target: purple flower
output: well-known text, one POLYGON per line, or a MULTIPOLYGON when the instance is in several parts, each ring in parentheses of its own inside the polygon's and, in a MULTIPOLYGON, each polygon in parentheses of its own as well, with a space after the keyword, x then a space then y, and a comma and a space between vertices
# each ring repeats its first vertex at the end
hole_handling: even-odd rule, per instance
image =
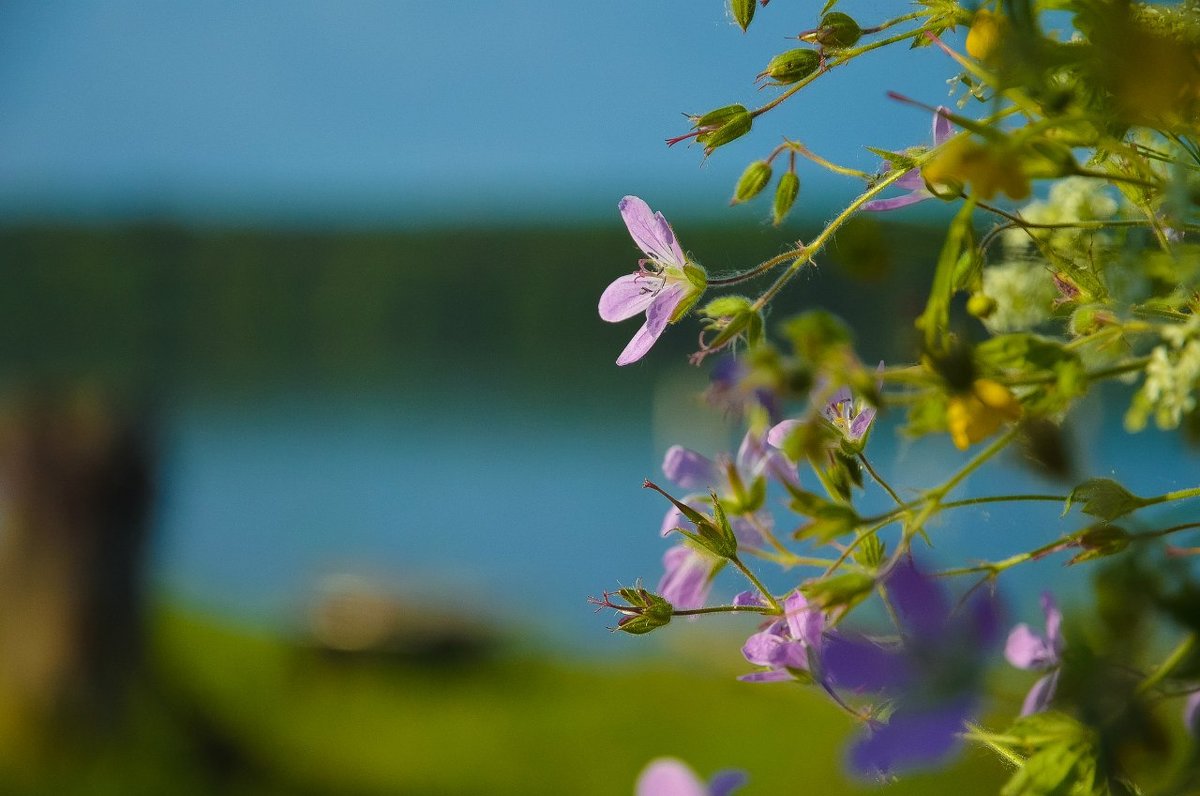
POLYGON ((745 783, 746 776, 740 771, 727 771, 718 773, 706 784, 683 762, 677 759, 664 757, 651 761, 639 775, 635 789, 635 796, 726 796, 745 783))
POLYGON ((686 258, 670 226, 661 213, 654 213, 643 200, 634 196, 626 196, 619 203, 620 212, 631 235, 646 257, 639 261, 639 271, 618 278, 605 289, 599 301, 599 314, 604 321, 618 322, 644 312, 647 320, 630 341, 617 360, 619 366, 637 361, 645 355, 670 322, 678 320, 697 299, 705 286, 704 271, 686 258))
MULTIPOLYGON (((920 202, 935 196, 928 190, 919 169, 910 169, 893 184, 910 192, 908 193, 887 199, 872 200, 863 205, 862 209, 868 211, 888 211, 920 202)), ((934 114, 932 128, 933 146, 941 146, 950 136, 952 131, 950 120, 945 114, 949 112, 947 108, 939 106, 934 114)))
MULTIPOLYGON (((662 469, 667 478, 679 486, 692 492, 680 501, 701 511, 711 499, 707 493, 710 489, 716 491, 731 515, 730 521, 740 543, 750 547, 760 547, 764 541, 758 527, 772 528, 773 522, 770 512, 743 506, 748 492, 759 479, 772 478, 781 482, 798 483, 796 468, 778 451, 765 444, 765 436, 747 432, 734 459, 723 457, 713 460, 695 451, 676 445, 668 449, 664 456, 662 469)), ((672 504, 663 519, 661 534, 665 537, 683 521, 682 512, 672 504)))
POLYGON ((723 561, 687 543, 668 548, 663 558, 664 573, 658 585, 658 594, 678 609, 690 609, 703 607, 711 587, 712 580, 723 561))
POLYGON ((1019 624, 1013 628, 1008 637, 1005 648, 1005 655, 1010 664, 1020 669, 1042 671, 1050 670, 1034 684, 1024 701, 1021 714, 1025 716, 1045 709, 1053 698, 1057 687, 1064 643, 1061 633, 1062 615, 1050 593, 1045 593, 1040 600, 1045 617, 1046 634, 1032 630, 1026 623, 1019 624))
MULTIPOLYGON (((819 608, 810 604, 799 591, 787 596, 784 602, 784 617, 772 622, 765 628, 749 637, 742 649, 743 655, 749 663, 769 668, 741 676, 737 679, 747 682, 770 682, 795 679, 794 670, 805 670, 819 678, 819 658, 824 642, 824 617, 819 608)), ((735 604, 761 604, 761 601, 752 602, 744 592, 735 598, 735 604)))
POLYGON ((978 593, 955 611, 940 585, 917 570, 910 560, 901 559, 882 581, 901 633, 899 643, 887 645, 864 638, 828 635, 820 658, 826 680, 831 687, 859 692, 877 693, 890 699, 893 709, 886 723, 871 722, 868 730, 853 743, 849 752, 850 768, 862 775, 892 774, 940 763, 960 746, 963 726, 977 713, 984 655, 999 641, 996 603, 990 594, 978 593))
MULTIPOLYGON (((821 409, 822 416, 849 442, 856 445, 862 443, 874 421, 877 413, 876 408, 860 397, 855 397, 847 387, 843 386, 836 391, 833 396, 821 409)), ((794 429, 801 425, 801 420, 784 420, 771 428, 766 435, 766 442, 773 447, 782 449, 785 442, 794 429)), ((877 369, 877 375, 882 373, 885 364, 881 361, 877 369)), ((881 376, 876 388, 882 389, 881 376)))

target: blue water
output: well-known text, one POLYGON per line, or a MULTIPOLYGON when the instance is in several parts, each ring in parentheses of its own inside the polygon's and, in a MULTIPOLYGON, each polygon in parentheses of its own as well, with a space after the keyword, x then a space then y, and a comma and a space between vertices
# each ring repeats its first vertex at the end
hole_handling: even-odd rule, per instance
MULTIPOLYGON (((612 620, 594 616, 584 598, 640 577, 652 585, 658 581, 660 556, 669 544, 656 534, 666 504, 640 485, 644 477, 656 477, 664 448, 677 439, 712 453, 733 431, 717 417, 676 397, 680 385, 662 384, 654 396, 636 392, 626 401, 573 417, 571 405, 489 390, 421 401, 321 395, 179 406, 166 417, 163 494, 152 567, 156 584, 176 599, 226 616, 300 629, 320 576, 340 572, 363 573, 405 597, 437 602, 549 643, 585 648, 612 644, 605 627, 612 620)), ((1156 494, 1200 482, 1200 456, 1174 435, 1150 431, 1130 437, 1121 430, 1118 399, 1086 405, 1072 429, 1084 476, 1116 477, 1137 494, 1156 494)), ((929 529, 935 548, 922 554, 929 561, 961 563, 999 558, 1030 549, 1087 524, 1077 513, 1062 521, 1058 503, 962 509, 947 514, 929 529)), ((935 484, 964 461, 944 437, 911 442, 900 439, 894 420, 879 424, 869 450, 874 463, 903 494, 935 484)), ((1016 613, 1024 611, 1047 584, 1069 597, 1087 586, 1087 567, 1063 570, 1061 555, 1006 573, 1000 586, 1016 613)), ((956 495, 1068 491, 1029 473, 1014 453, 969 479, 956 495)), ((1200 516, 1195 501, 1150 516, 1177 523, 1200 516)), ((745 588, 735 572, 725 572, 717 583, 717 598, 745 588)), ((868 484, 863 512, 886 508, 886 496, 868 484)), ((769 575, 772 587, 789 588, 802 573, 769 575)))

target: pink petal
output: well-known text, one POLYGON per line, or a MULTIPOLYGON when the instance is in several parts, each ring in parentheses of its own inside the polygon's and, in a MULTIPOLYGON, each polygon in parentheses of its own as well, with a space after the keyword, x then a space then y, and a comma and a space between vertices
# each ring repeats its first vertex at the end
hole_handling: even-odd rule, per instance
POLYGON ((619 209, 629 231, 638 247, 649 257, 661 263, 683 266, 686 260, 670 226, 661 213, 654 213, 643 200, 635 196, 626 196, 619 203, 619 209))
POLYGON ((640 360, 650 349, 665 329, 675 309, 684 296, 685 288, 680 284, 672 284, 660 291, 653 302, 646 310, 647 320, 634 336, 618 358, 616 364, 622 366, 640 360))
POLYGON ((766 436, 768 444, 777 448, 782 448, 787 438, 795 428, 800 425, 800 420, 784 420, 769 429, 766 436))
POLYGON ((660 758, 651 762, 640 774, 635 787, 635 796, 707 796, 708 790, 706 784, 698 778, 686 764, 674 758, 660 758))
POLYGON ((1011 665, 1021 669, 1037 669, 1044 668, 1056 662, 1053 652, 1045 638, 1031 629, 1027 624, 1020 623, 1010 633, 1005 646, 1005 657, 1011 665))
POLYGON ((861 208, 866 211, 878 212, 896 209, 924 201, 933 197, 928 191, 923 189, 918 192, 916 191, 889 199, 873 200, 864 204, 861 208))
POLYGON ((635 273, 621 276, 608 285, 599 300, 599 314, 603 320, 611 322, 621 321, 643 312, 651 305, 656 297, 655 290, 661 286, 662 280, 658 277, 635 273))
POLYGON ((932 136, 935 147, 942 144, 952 135, 952 124, 950 120, 946 115, 950 110, 943 106, 939 106, 936 110, 933 121, 932 130, 932 136))
POLYGON ((719 484, 719 476, 715 463, 707 457, 697 452, 675 444, 666 451, 662 465, 662 471, 667 478, 684 489, 705 491, 719 484))
POLYGON ((1056 691, 1060 670, 1056 669, 1038 680, 1031 689, 1023 702, 1021 716, 1027 716, 1045 709, 1053 699, 1056 691))

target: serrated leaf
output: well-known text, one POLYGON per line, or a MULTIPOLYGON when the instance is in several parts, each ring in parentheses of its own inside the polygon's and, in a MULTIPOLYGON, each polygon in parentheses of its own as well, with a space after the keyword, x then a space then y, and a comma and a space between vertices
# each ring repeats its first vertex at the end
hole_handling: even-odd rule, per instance
POLYGON ((1065 516, 1076 503, 1082 503, 1081 512, 1105 521, 1110 522, 1150 503, 1131 493, 1116 481, 1106 478, 1091 478, 1076 486, 1068 496, 1064 505, 1063 516, 1065 516))

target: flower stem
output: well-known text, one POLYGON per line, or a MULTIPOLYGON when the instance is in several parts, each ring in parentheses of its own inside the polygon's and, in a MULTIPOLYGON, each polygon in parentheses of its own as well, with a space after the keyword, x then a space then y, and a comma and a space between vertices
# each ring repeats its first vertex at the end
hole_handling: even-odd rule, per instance
POLYGON ((710 278, 707 282, 707 287, 722 287, 736 285, 750 280, 762 274, 780 264, 801 255, 804 251, 802 247, 784 253, 771 258, 759 264, 744 272, 721 278, 710 278))
POLYGON ((1144 694, 1150 691, 1164 679, 1191 653, 1197 642, 1196 633, 1188 633, 1162 663, 1137 687, 1137 694, 1144 694))
POLYGON ((863 466, 871 476, 891 497, 898 506, 903 507, 905 503, 883 477, 878 474, 866 457, 864 452, 860 452, 858 457, 863 466))
POLYGON ((753 613, 769 615, 774 615, 778 613, 770 608, 763 606, 739 606, 729 605, 727 606, 714 606, 690 609, 674 609, 672 615, 675 616, 687 616, 726 613, 753 613))
POLYGON ((744 563, 735 555, 729 559, 743 574, 768 602, 776 613, 783 613, 782 607, 770 592, 744 563))

